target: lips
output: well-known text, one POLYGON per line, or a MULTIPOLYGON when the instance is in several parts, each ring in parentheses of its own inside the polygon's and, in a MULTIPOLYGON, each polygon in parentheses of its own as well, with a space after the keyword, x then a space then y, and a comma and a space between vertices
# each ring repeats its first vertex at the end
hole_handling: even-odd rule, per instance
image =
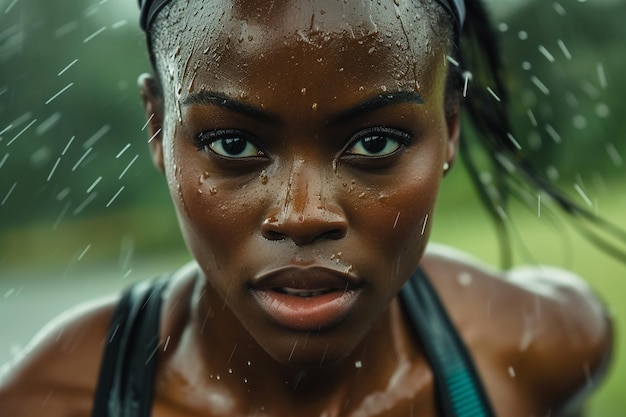
POLYGON ((286 267, 273 270, 256 277, 253 281, 250 290, 258 304, 273 322, 281 326, 298 331, 314 331, 321 330, 334 326, 343 320, 352 308, 356 301, 360 292, 360 282, 356 277, 338 270, 321 267, 298 268, 294 267, 286 267))

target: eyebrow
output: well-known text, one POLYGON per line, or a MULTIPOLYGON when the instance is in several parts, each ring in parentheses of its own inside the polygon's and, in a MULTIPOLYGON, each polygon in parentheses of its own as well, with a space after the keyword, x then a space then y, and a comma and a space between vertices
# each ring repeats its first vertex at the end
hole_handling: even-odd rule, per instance
POLYGON ((336 115, 331 117, 328 121, 329 124, 337 124, 376 110, 389 105, 407 103, 424 104, 425 102, 421 94, 413 91, 408 91, 404 92, 398 92, 378 95, 364 101, 336 115))
MULTIPOLYGON (((201 91, 201 92, 191 94, 182 101, 182 105, 214 105, 262 121, 270 123, 276 123, 280 121, 279 116, 252 105, 239 101, 233 99, 224 94, 216 92, 201 91)), ((424 104, 425 102, 421 94, 412 91, 383 94, 379 94, 333 116, 328 119, 328 124, 338 124, 389 105, 407 103, 424 104)))
POLYGON ((182 102, 183 105, 213 105, 262 121, 272 123, 279 121, 279 116, 252 105, 239 101, 233 99, 222 93, 202 91, 200 92, 191 94, 185 98, 182 102))

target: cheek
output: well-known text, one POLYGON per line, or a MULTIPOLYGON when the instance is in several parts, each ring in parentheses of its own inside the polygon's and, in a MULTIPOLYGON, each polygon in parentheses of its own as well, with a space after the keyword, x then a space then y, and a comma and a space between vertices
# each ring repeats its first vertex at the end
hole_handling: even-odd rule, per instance
POLYGON ((207 170, 206 159, 201 152, 192 147, 174 147, 174 163, 167 172, 172 196, 187 245, 195 257, 207 269, 222 269, 227 264, 239 257, 251 235, 258 230, 267 193, 260 186, 262 179, 252 177, 246 181, 218 177, 207 170))
POLYGON ((373 185, 357 179, 348 191, 350 226, 359 239, 376 246, 375 252, 379 260, 384 260, 382 268, 394 271, 394 275, 405 276, 413 271, 420 259, 428 239, 433 212, 441 179, 441 173, 434 168, 434 164, 430 164, 427 168, 409 167, 389 177, 387 181, 373 185))

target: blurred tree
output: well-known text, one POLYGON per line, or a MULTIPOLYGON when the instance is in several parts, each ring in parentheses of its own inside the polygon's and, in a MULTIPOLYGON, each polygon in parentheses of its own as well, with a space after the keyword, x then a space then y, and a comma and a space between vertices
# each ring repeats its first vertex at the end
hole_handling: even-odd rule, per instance
POLYGON ((626 27, 623 23, 626 9, 623 1, 588 2, 570 1, 550 2, 538 0, 527 3, 501 25, 503 50, 510 76, 513 118, 517 129, 517 138, 540 171, 544 172, 550 179, 571 185, 572 181, 581 182, 592 174, 596 178, 623 175, 626 156, 626 125, 620 120, 625 108, 622 98, 626 93, 626 78, 622 77, 626 66, 623 42, 626 38, 626 27))
POLYGON ((149 70, 143 35, 137 27, 134 15, 129 22, 115 10, 121 1, 64 1, 61 7, 57 2, 23 0, 10 3, 0 14, 0 174, 1 230, 31 220, 54 220, 115 209, 164 192, 163 181, 157 179, 146 152, 147 133, 141 131, 144 120, 135 81, 140 72, 149 70))

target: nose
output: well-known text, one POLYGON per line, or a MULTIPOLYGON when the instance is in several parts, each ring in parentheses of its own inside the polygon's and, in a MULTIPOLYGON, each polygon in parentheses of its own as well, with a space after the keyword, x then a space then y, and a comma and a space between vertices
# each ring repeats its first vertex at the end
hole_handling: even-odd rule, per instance
POLYGON ((306 245, 322 239, 338 240, 342 238, 347 234, 348 222, 345 214, 338 204, 332 199, 333 189, 332 185, 323 182, 323 174, 313 168, 308 168, 301 164, 299 169, 293 169, 288 183, 279 194, 276 205, 269 209, 261 226, 261 233, 267 240, 291 240, 297 245, 306 245))

